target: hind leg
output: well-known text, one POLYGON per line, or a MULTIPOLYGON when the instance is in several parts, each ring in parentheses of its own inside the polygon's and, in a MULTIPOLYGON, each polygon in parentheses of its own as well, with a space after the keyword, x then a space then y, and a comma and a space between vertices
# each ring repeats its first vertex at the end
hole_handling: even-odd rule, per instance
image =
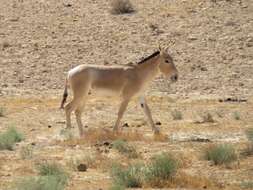
POLYGON ((65 106, 66 122, 66 126, 69 130, 71 127, 71 115, 72 111, 73 111, 77 108, 81 101, 80 99, 74 98, 72 98, 74 99, 65 106))
MULTIPOLYGON (((83 88, 77 88, 78 87, 73 88, 73 100, 69 103, 67 104, 65 108, 66 118, 66 124, 67 128, 71 128, 71 115, 72 111, 76 111, 74 110, 79 109, 81 110, 83 99, 87 94, 88 90, 87 85, 85 85, 81 87, 83 88)), ((79 112, 81 112, 82 111, 78 111, 78 113, 80 116, 79 112)))
POLYGON ((75 111, 76 119, 77 124, 79 129, 79 134, 81 138, 84 134, 83 127, 83 125, 81 119, 82 111, 83 113, 85 101, 83 100, 81 104, 79 105, 75 111))

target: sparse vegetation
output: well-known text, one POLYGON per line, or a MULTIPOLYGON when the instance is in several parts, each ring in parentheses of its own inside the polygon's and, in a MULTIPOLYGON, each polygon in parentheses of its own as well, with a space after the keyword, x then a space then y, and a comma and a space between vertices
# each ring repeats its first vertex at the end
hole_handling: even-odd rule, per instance
POLYGON ((111 13, 114 14, 122 14, 131 13, 135 11, 130 0, 112 0, 111 3, 111 13))
POLYGON ((58 165, 54 163, 44 163, 39 165, 38 170, 38 171, 40 175, 41 176, 28 178, 17 183, 16 186, 15 190, 63 190, 65 187, 67 183, 68 177, 67 173, 58 165))
POLYGON ((176 174, 178 166, 178 163, 175 158, 173 158, 170 154, 164 153, 161 154, 153 157, 151 164, 148 166, 147 167, 145 171, 145 181, 153 187, 162 187, 169 181, 167 180, 172 180, 172 177, 176 174))
POLYGON ((137 158, 138 156, 138 154, 135 148, 127 143, 127 141, 121 140, 116 140, 114 141, 113 142, 113 148, 117 150, 121 153, 125 155, 127 155, 128 158, 137 158))
POLYGON ((225 164, 225 165, 229 164, 234 161, 237 160, 237 156, 235 150, 232 145, 224 144, 220 145, 217 145, 210 147, 207 148, 205 152, 205 157, 207 160, 214 161, 212 162, 216 165, 220 165, 225 164))
POLYGON ((5 115, 5 108, 4 107, 0 107, 0 117, 4 117, 5 115))
POLYGON ((125 169, 120 166, 119 164, 115 164, 112 166, 111 175, 112 177, 116 188, 117 187, 126 187, 135 188, 142 187, 142 171, 143 165, 141 164, 130 165, 129 167, 125 169))
POLYGON ((16 142, 19 142, 23 140, 24 138, 23 134, 19 133, 16 129, 17 128, 11 127, 7 130, 7 131, 1 134, 0 135, 0 150, 6 149, 9 150, 13 150, 13 147, 16 142))
POLYGON ((245 152, 243 152, 247 155, 253 155, 253 128, 251 128, 247 130, 246 133, 247 138, 249 142, 249 143, 245 152))
POLYGON ((219 118, 223 118, 225 114, 223 110, 216 110, 216 113, 219 118))
POLYGON ((110 190, 125 190, 125 187, 121 185, 117 184, 113 184, 109 189, 110 190))
POLYGON ((239 112, 238 113, 237 111, 233 113, 233 118, 236 120, 240 120, 241 118, 239 112))
POLYGON ((182 120, 183 119, 182 112, 178 110, 173 110, 171 113, 173 120, 182 120))
POLYGON ((33 147, 30 145, 25 146, 21 147, 20 154, 21 158, 24 159, 31 159, 33 156, 33 147))
POLYGON ((242 187, 240 188, 247 189, 253 189, 253 181, 246 181, 242 182, 240 186, 242 187))
POLYGON ((246 135, 249 141, 253 144, 253 128, 251 128, 246 131, 246 135))
POLYGON ((212 114, 209 112, 203 112, 205 113, 201 114, 202 122, 205 123, 213 123, 214 121, 212 114))

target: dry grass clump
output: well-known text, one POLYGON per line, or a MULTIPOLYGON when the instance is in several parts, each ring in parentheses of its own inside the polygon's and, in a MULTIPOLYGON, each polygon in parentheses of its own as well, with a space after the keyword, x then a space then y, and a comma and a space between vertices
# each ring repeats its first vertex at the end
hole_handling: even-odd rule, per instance
POLYGON ((89 168, 99 169, 106 170, 109 168, 110 168, 111 163, 113 163, 113 160, 104 155, 100 153, 88 153, 90 154, 85 154, 81 157, 74 157, 68 160, 67 165, 74 171, 78 171, 78 169, 77 169, 80 164, 84 164, 89 168))
POLYGON ((135 11, 131 2, 129 1, 131 0, 112 0, 111 3, 111 13, 114 14, 124 14, 131 13, 135 11))
POLYGON ((13 147, 16 142, 19 142, 23 140, 24 138, 23 134, 17 131, 16 128, 12 127, 11 127, 7 129, 7 131, 1 134, 0 135, 0 150, 4 150, 5 149, 9 150, 13 150, 13 147))
POLYGON ((237 155, 235 151, 235 150, 232 145, 226 144, 222 144, 220 145, 216 145, 209 147, 205 150, 205 159, 212 161, 215 165, 220 165, 225 164, 225 165, 229 164, 234 161, 237 160, 237 155))
POLYGON ((58 165, 54 163, 43 163, 38 166, 38 171, 40 175, 40 176, 28 178, 18 182, 15 186, 15 190, 64 190, 68 180, 68 176, 66 172, 58 165))
POLYGON ((175 120, 182 120, 183 118, 182 112, 178 110, 173 110, 172 112, 171 110, 171 115, 174 121, 175 120))
POLYGON ((167 136, 169 135, 164 134, 160 132, 161 133, 155 134, 154 135, 152 140, 156 142, 167 142, 169 137, 167 136))
POLYGON ((5 108, 4 107, 0 107, 0 117, 4 117, 5 115, 5 108))
POLYGON ((21 147, 20 153, 20 157, 23 159, 31 159, 33 156, 33 147, 30 145, 25 146, 21 147))
POLYGON ((246 135, 249 142, 248 146, 244 153, 247 155, 253 155, 253 128, 249 128, 251 129, 246 130, 246 135))
POLYGON ((138 158, 139 156, 135 148, 136 147, 132 147, 134 146, 128 144, 127 141, 126 141, 119 139, 114 141, 113 142, 113 148, 117 150, 121 153, 125 155, 129 158, 138 158))
POLYGON ((180 171, 179 171, 176 176, 175 176, 170 184, 168 184, 168 187, 183 187, 187 188, 202 189, 219 189, 217 184, 214 184, 216 183, 210 181, 208 178, 197 176, 193 176, 180 171))
POLYGON ((251 128, 246 131, 246 135, 249 141, 253 144, 253 128, 251 128))
POLYGON ((214 123, 215 122, 211 113, 209 112, 205 112, 201 114, 202 122, 203 123, 214 123))
POLYGON ((85 142, 96 143, 108 141, 113 141, 119 139, 123 139, 129 141, 141 141, 146 139, 141 134, 136 131, 132 131, 122 132, 116 133, 109 129, 89 129, 85 134, 85 142))

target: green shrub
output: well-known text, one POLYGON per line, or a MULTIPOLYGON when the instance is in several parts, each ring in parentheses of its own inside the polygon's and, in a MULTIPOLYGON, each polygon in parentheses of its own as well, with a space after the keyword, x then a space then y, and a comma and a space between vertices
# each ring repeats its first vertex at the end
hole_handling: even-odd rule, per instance
POLYGON ((232 146, 227 144, 222 144, 224 145, 216 145, 212 147, 209 147, 205 152, 205 158, 208 160, 213 161, 213 162, 215 165, 228 164, 236 160, 237 160, 237 156, 235 150, 232 146))
POLYGON ((126 141, 122 140, 116 140, 111 144, 113 144, 113 148, 117 150, 121 153, 127 155, 127 157, 132 158, 137 158, 138 156, 138 154, 135 148, 127 143, 126 141))
POLYGON ((16 142, 19 142, 23 140, 24 138, 23 134, 19 133, 16 129, 17 128, 11 127, 7 130, 7 131, 1 134, 0 135, 0 150, 6 149, 9 150, 13 150, 13 147, 16 142))
POLYGON ((68 177, 67 173, 58 165, 54 163, 49 163, 45 163, 39 164, 38 168, 37 168, 40 175, 41 176, 35 177, 31 177, 21 180, 17 182, 14 189, 17 190, 64 190, 65 187, 67 183, 68 177))
POLYGON ((171 113, 173 120, 182 120, 183 118, 182 113, 178 110, 173 110, 171 113))
POLYGON ((253 181, 244 181, 246 182, 242 182, 240 186, 242 187, 240 188, 247 189, 253 189, 253 181))
POLYGON ((41 176, 39 177, 33 177, 29 178, 17 183, 15 190, 63 190, 65 186, 65 184, 59 182, 59 178, 56 176, 41 176))
POLYGON ((237 111, 233 113, 233 116, 235 120, 240 120, 241 117, 240 116, 239 111, 238 113, 237 111))
POLYGON ((178 166, 178 162, 169 154, 165 153, 162 153, 162 154, 154 156, 150 165, 148 166, 147 167, 145 171, 145 181, 148 183, 152 184, 152 186, 160 186, 166 181, 170 180, 176 174, 178 166))
POLYGON ((112 14, 123 14, 130 13, 134 12, 134 9, 131 2, 129 1, 131 0, 112 0, 111 3, 111 8, 112 8, 111 10, 112 14))
POLYGON ((117 184, 113 184, 109 189, 110 190, 125 190, 125 187, 121 185, 117 184))
POLYGON ((113 178, 114 184, 118 187, 128 187, 133 188, 142 187, 142 167, 144 167, 140 164, 131 165, 127 168, 125 169, 120 166, 121 165, 116 164, 112 166, 111 174, 112 180, 113 178))

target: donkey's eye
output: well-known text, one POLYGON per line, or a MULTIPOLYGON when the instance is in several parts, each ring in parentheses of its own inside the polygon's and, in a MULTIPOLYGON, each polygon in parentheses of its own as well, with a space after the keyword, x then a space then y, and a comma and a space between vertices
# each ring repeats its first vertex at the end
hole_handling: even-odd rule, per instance
POLYGON ((169 61, 167 60, 164 61, 167 63, 169 63, 169 61))

